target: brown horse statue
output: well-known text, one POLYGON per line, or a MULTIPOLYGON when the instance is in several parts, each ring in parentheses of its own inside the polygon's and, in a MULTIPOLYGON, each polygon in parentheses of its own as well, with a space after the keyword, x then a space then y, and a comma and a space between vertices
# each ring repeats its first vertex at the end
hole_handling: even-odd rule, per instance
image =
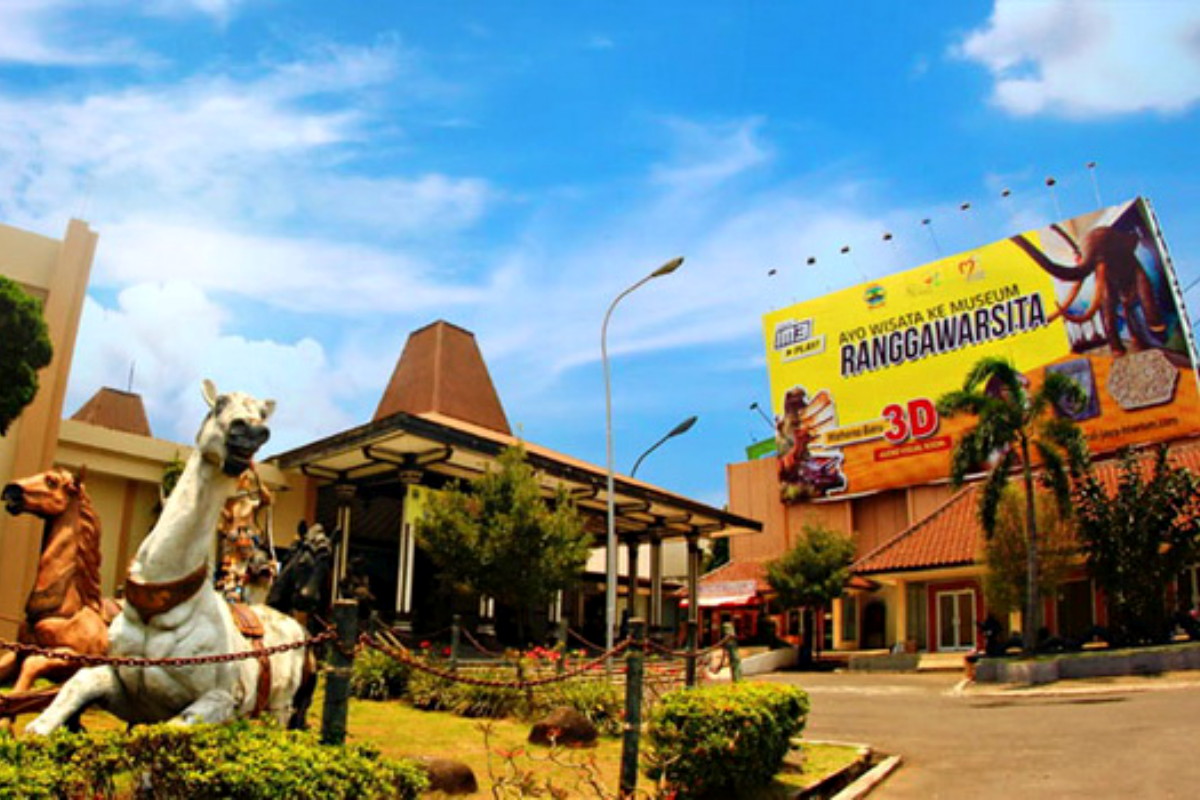
MULTIPOLYGON (((100 574, 101 553, 100 524, 84 486, 83 471, 78 478, 65 469, 53 469, 6 485, 0 493, 0 498, 10 514, 30 513, 44 520, 42 547, 36 579, 25 609, 25 619, 20 628, 19 641, 48 649, 104 656, 108 647, 108 623, 120 610, 115 602, 101 597, 100 574)), ((20 671, 13 688, 14 694, 27 691, 38 677, 51 673, 64 677, 72 670, 68 662, 48 656, 32 655, 20 662, 20 671)), ((0 653, 0 681, 6 680, 18 666, 18 656, 10 650, 0 653)))

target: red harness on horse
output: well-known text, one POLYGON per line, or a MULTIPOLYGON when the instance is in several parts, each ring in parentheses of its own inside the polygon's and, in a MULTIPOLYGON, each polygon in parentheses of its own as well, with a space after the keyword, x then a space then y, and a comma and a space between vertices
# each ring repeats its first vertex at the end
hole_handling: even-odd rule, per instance
MULTIPOLYGON (((230 603, 229 607, 240 633, 249 640, 253 648, 259 652, 265 649, 263 641, 264 629, 260 619, 250 606, 242 603, 230 603)), ((258 661, 260 666, 255 705, 252 714, 257 717, 268 708, 272 681, 270 658, 259 654, 258 661)))
POLYGON ((125 599, 139 614, 144 622, 148 623, 156 616, 170 611, 196 594, 207 579, 207 564, 201 564, 193 573, 174 581, 158 583, 147 583, 139 581, 128 575, 125 584, 125 599))

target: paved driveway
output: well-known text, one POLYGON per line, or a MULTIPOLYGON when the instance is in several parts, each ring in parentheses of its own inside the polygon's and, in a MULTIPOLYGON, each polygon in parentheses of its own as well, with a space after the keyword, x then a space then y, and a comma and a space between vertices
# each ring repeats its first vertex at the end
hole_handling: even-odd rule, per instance
POLYGON ((1105 682, 1063 682, 1035 692, 955 690, 960 674, 779 673, 761 678, 797 684, 811 693, 812 709, 804 737, 871 744, 878 752, 902 755, 904 764, 872 794, 872 800, 895 798, 1189 798, 1200 796, 1200 676, 1191 673, 1105 682))

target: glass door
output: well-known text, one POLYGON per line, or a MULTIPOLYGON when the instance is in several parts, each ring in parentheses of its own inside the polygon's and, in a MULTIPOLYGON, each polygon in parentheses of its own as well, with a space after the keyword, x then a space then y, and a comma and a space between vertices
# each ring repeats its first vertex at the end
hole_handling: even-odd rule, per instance
POLYGON ((975 592, 972 588, 947 592, 938 592, 937 597, 938 619, 938 649, 943 651, 952 650, 969 650, 975 646, 975 592))

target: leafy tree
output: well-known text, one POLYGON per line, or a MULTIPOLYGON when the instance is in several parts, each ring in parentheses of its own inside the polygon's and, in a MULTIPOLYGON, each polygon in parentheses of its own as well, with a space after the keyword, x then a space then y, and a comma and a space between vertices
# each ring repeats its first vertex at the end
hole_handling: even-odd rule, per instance
POLYGON ((159 489, 159 497, 153 509, 155 517, 161 514, 167 500, 177 484, 185 468, 186 464, 177 450, 173 455, 172 459, 164 464, 159 489))
POLYGON ((964 414, 975 416, 978 423, 961 436, 951 455, 951 482, 957 489, 970 474, 988 470, 980 501, 980 521, 988 539, 995 533, 1000 499, 1012 473, 1019 468, 1024 488, 1027 568, 1025 613, 1023 619, 1025 649, 1033 650, 1039 625, 1039 552, 1035 494, 1034 457, 1041 461, 1041 482, 1049 488, 1062 509, 1069 509, 1070 489, 1069 473, 1081 473, 1087 462, 1087 448, 1081 430, 1069 417, 1054 414, 1056 408, 1082 407, 1087 397, 1075 381, 1062 373, 1046 371, 1042 385, 1035 391, 1029 391, 1026 380, 1010 361, 990 356, 977 362, 966 375, 962 388, 943 395, 937 402, 938 412, 947 419, 964 414))
POLYGON ((5 435, 9 427, 36 395, 38 388, 38 371, 50 363, 53 352, 40 301, 28 295, 20 286, 10 279, 0 276, 0 436, 5 435))
POLYGON ((718 538, 713 540, 711 548, 707 553, 706 560, 702 571, 707 573, 731 562, 730 543, 728 537, 718 538))
MULTIPOLYGON (((1028 558, 1024 518, 1024 496, 1018 488, 1010 486, 1003 493, 998 510, 996 529, 984 546, 984 559, 988 570, 984 577, 984 594, 987 607, 1000 616, 1021 607, 1027 594, 1028 558)), ((1035 500, 1039 541, 1039 592, 1044 595, 1053 591, 1066 575, 1076 551, 1071 536, 1071 530, 1052 495, 1039 491, 1035 500)))
POLYGON ((524 447, 516 446, 504 449, 497 459, 498 466, 467 486, 456 486, 432 497, 425 516, 417 528, 419 543, 447 579, 470 591, 488 595, 517 612, 518 629, 522 638, 533 610, 547 605, 555 592, 567 588, 581 577, 593 539, 584 529, 582 518, 564 487, 549 503, 543 498, 534 469, 526 462, 524 447))
POLYGON ((1130 449, 1120 454, 1117 490, 1112 497, 1093 473, 1077 482, 1075 496, 1078 539, 1087 557, 1089 571, 1108 596, 1111 626, 1116 639, 1133 643, 1161 641, 1169 637, 1171 622, 1164 591, 1169 581, 1200 555, 1200 479, 1185 469, 1169 464, 1167 445, 1160 445, 1152 458, 1140 458, 1130 449))
MULTIPOLYGON (((780 557, 766 564, 766 577, 780 604, 786 608, 802 607, 817 610, 822 609, 841 595, 850 575, 850 568, 856 553, 854 542, 842 533, 815 523, 808 523, 803 526, 801 539, 780 557)), ((807 639, 813 639, 813 632, 809 631, 807 639)), ((805 642, 806 649, 812 642, 805 642)))

